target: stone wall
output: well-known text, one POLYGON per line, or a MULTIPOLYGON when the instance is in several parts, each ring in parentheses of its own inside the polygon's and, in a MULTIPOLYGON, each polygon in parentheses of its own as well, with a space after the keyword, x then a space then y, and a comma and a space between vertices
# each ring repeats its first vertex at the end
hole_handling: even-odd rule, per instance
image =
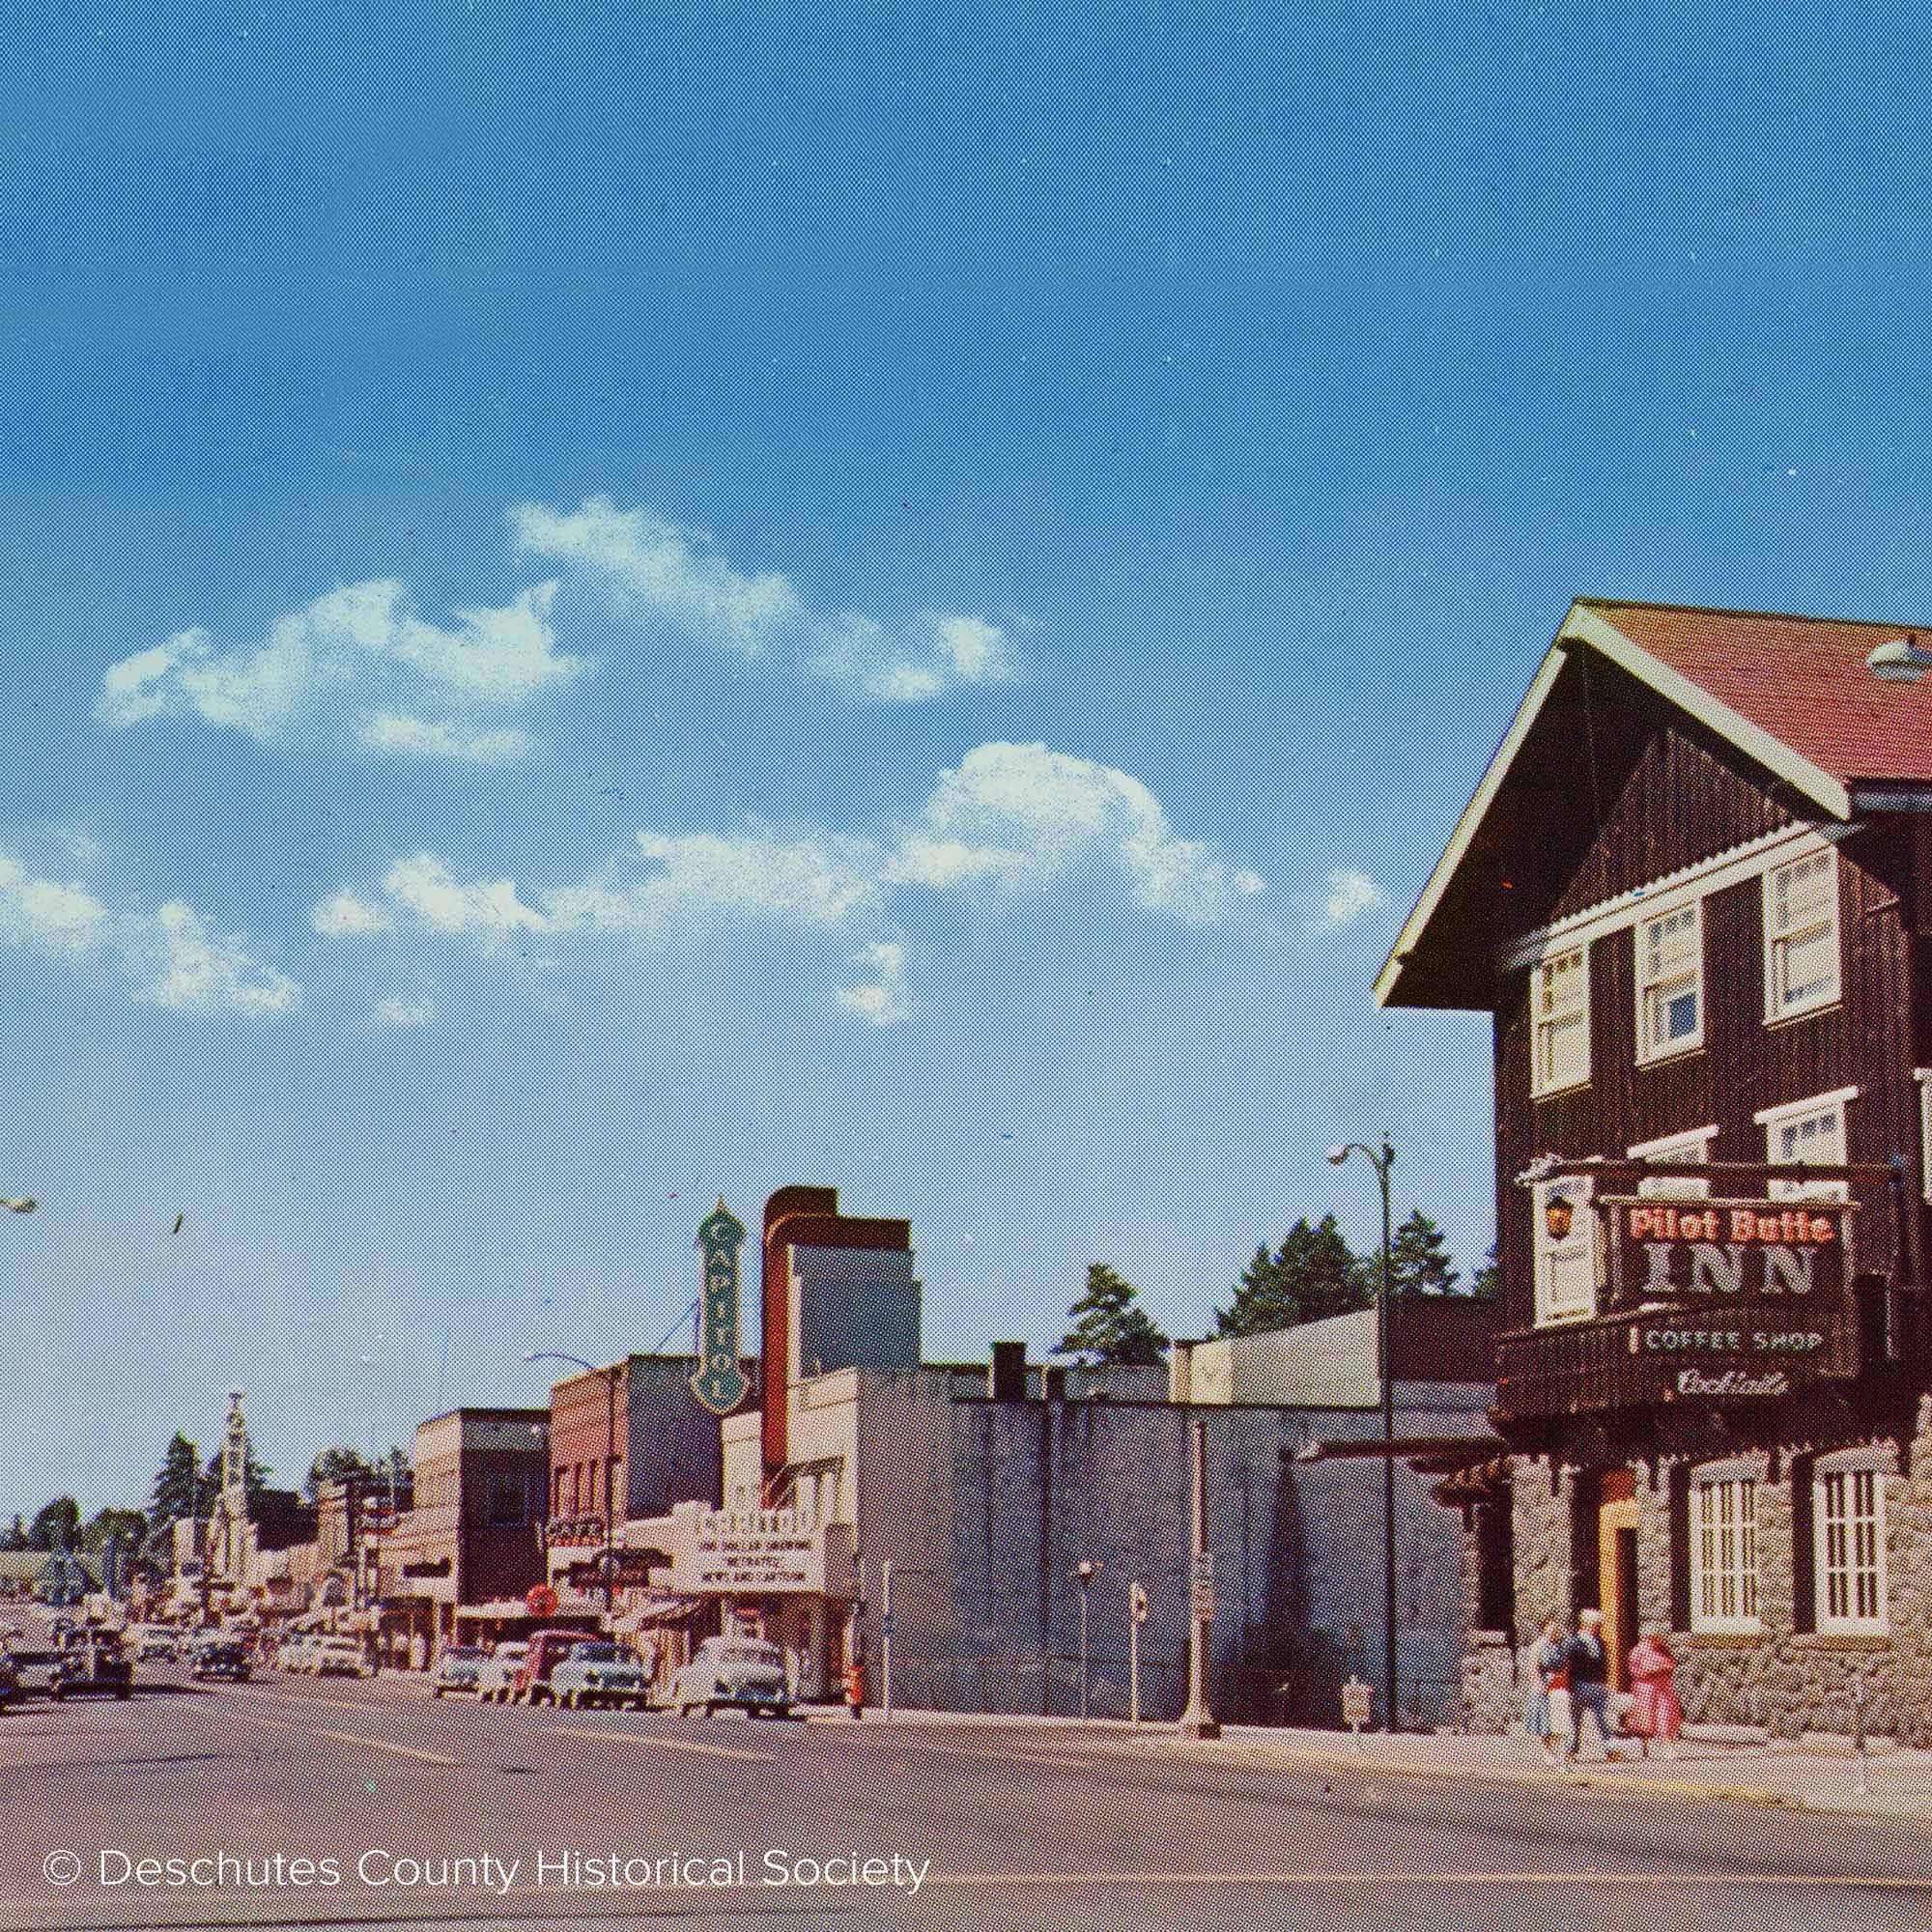
MULTIPOLYGON (((1814 1556, 1794 1511, 1793 1453, 1781 1446, 1751 1445, 1720 1458, 1677 1456, 1635 1464, 1638 1518, 1638 1614, 1643 1622, 1672 1622, 1671 1483, 1673 1469, 1723 1461, 1755 1476, 1760 1635, 1671 1630, 1670 1642, 1679 1660, 1677 1686, 1688 1721, 1760 1727, 1778 1738, 1852 1729, 1854 1682, 1863 1685, 1866 1730, 1921 1747, 1932 1746, 1932 1395, 1917 1405, 1914 1430, 1894 1455, 1889 1442, 1872 1441, 1884 1466, 1889 1634, 1836 1634, 1798 1629, 1801 1570, 1808 1577, 1814 1556)), ((1574 1576, 1580 1566, 1572 1541, 1573 1500, 1591 1475, 1519 1457, 1512 1469, 1516 1631, 1528 1647, 1543 1618, 1553 1615, 1575 1628, 1574 1576)), ((1498 1728, 1504 1672, 1495 1645, 1480 1635, 1472 1641, 1463 1673, 1463 1722, 1471 1728, 1498 1728)), ((1523 1682, 1525 1649, 1519 1647, 1514 1681, 1523 1682)))

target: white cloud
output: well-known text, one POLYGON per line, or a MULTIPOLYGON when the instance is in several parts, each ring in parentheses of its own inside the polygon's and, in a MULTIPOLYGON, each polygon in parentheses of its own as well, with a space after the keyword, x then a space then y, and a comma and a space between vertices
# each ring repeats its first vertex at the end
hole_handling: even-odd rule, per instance
POLYGON ((293 1006, 298 994, 295 982, 277 971, 251 958, 239 940, 213 932, 199 916, 183 901, 171 901, 161 907, 153 922, 151 941, 137 950, 154 954, 154 965, 137 989, 141 997, 158 1005, 203 1011, 226 1007, 262 1013, 281 1013, 293 1006))
POLYGON ((296 982, 251 956, 241 939, 216 933, 184 901, 168 901, 154 914, 111 909, 84 886, 34 876, 12 855, 0 851, 0 943, 28 947, 48 955, 78 960, 91 957, 121 968, 133 980, 137 996, 154 1004, 198 1010, 228 1009, 272 1014, 286 1011, 299 996, 296 982))
POLYGON ((1382 907, 1387 901, 1387 895, 1375 879, 1357 869, 1339 867, 1329 871, 1326 878, 1326 894, 1321 906, 1320 923, 1332 927, 1348 926, 1360 917, 1382 907))
POLYGON ((517 732, 476 732, 469 723, 473 713, 517 706, 588 669, 589 660, 556 653, 550 612, 555 583, 536 585, 501 608, 458 611, 455 628, 438 627, 411 614, 402 584, 385 579, 338 588, 275 620, 261 644, 223 654, 206 631, 193 629, 111 665, 103 674, 95 713, 109 724, 128 725, 160 716, 193 716, 266 743, 310 721, 335 722, 343 704, 386 697, 404 702, 361 714, 361 742, 391 753, 502 761, 528 750, 530 740, 517 732))
POLYGON ((835 988, 837 1000, 848 1009, 876 1026, 885 1027, 903 1022, 910 1008, 905 995, 906 953, 902 946, 889 942, 879 942, 867 946, 851 957, 849 963, 876 976, 872 981, 835 988))
POLYGON ((955 613, 925 613, 890 628, 859 612, 816 610, 781 573, 742 574, 726 561, 704 533, 678 527, 640 509, 621 510, 608 497, 597 495, 570 513, 526 503, 511 511, 518 542, 526 552, 585 571, 630 608, 649 612, 690 638, 718 644, 750 658, 781 645, 818 675, 878 703, 923 703, 966 685, 1006 681, 1012 675, 1003 631, 979 617, 955 613))
POLYGON ((759 655, 777 629, 799 616, 802 603, 790 581, 776 573, 743 576, 711 551, 708 537, 665 522, 640 509, 621 512, 609 497, 595 495, 571 513, 559 513, 536 504, 520 504, 510 513, 520 547, 530 554, 578 565, 602 578, 620 597, 669 621, 693 638, 723 643, 746 656, 759 655))
POLYGON ((506 727, 478 731, 399 711, 384 710, 363 717, 356 735, 366 747, 394 753, 486 765, 501 765, 516 761, 532 750, 533 740, 520 728, 506 727))
POLYGON ((85 887, 77 883, 63 883, 30 874, 13 856, 0 852, 0 939, 27 946, 50 954, 77 954, 93 949, 106 934, 110 921, 109 909, 85 887))
POLYGON ((465 883, 458 880, 443 860, 426 851, 396 862, 384 880, 384 892, 392 904, 431 929, 452 934, 474 933, 488 940, 518 932, 547 931, 549 923, 538 913, 521 903, 511 880, 465 883))
POLYGON ((385 908, 363 899, 347 888, 313 910, 312 920, 317 931, 327 936, 335 937, 361 935, 391 930, 395 923, 393 917, 385 908))
POLYGON ((957 768, 943 774, 914 828, 903 838, 890 864, 893 877, 942 892, 985 880, 1010 890, 1038 887, 1078 868, 1114 868, 1123 873, 1136 902, 1197 923, 1214 921, 1264 888, 1258 874, 1218 861, 1205 844, 1177 838, 1153 793, 1125 772, 1036 745, 991 743, 970 752, 957 768))
POLYGON ((424 1027, 434 1022, 435 1009, 428 1001, 412 1001, 389 996, 377 1002, 373 1011, 374 1020, 381 1026, 397 1029, 412 1029, 424 1027))

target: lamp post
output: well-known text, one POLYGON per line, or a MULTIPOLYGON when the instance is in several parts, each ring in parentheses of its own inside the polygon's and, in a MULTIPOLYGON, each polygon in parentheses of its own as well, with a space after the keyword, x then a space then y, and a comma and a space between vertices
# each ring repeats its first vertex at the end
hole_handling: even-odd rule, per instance
POLYGON ((1379 1279, 1377 1302, 1377 1359, 1381 1409, 1383 1484, 1384 1730, 1393 1733, 1397 1728, 1396 1553, 1393 1454, 1393 1381, 1390 1338, 1392 1309, 1390 1172, 1396 1155, 1385 1136, 1378 1150, 1362 1143, 1350 1143, 1330 1151, 1325 1158, 1339 1168, 1351 1152, 1363 1154, 1376 1170, 1380 1193, 1381 1236, 1379 1279))
POLYGON ((607 1389, 607 1454, 603 1486, 604 1546, 599 1562, 607 1621, 612 1609, 614 1552, 613 1548, 614 1527, 612 1487, 614 1465, 616 1370, 614 1366, 601 1368, 579 1357, 558 1351, 535 1351, 525 1354, 526 1363, 553 1360, 563 1361, 588 1374, 603 1377, 607 1389))
POLYGON ((1090 1713, 1090 1698, 1089 1590, 1094 1579, 1103 1568, 1103 1562, 1096 1560, 1081 1560, 1074 1574, 1080 1585, 1080 1712, 1083 1722, 1088 1719, 1090 1713))
POLYGON ((0 1208, 17 1214, 25 1214, 35 1212, 39 1204, 32 1197, 13 1197, 0 1199, 0 1208))

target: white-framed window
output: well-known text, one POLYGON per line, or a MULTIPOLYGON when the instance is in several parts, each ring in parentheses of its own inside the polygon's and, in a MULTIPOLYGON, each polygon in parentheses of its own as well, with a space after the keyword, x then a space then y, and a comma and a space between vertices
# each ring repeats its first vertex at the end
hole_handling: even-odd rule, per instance
POLYGON ((1747 1466, 1719 1464, 1692 1471, 1690 1497, 1691 1621, 1692 1631, 1752 1633, 1760 1631, 1756 1505, 1757 1470, 1747 1466))
MULTIPOLYGON (((1773 1164, 1843 1165, 1847 1160, 1846 1104, 1858 1097, 1859 1090, 1855 1085, 1813 1097, 1769 1108, 1754 1114, 1754 1122, 1766 1128, 1767 1161, 1773 1164)), ((1768 1190, 1772 1198, 1845 1200, 1849 1190, 1843 1181, 1820 1180, 1790 1182, 1772 1180, 1768 1190)))
POLYGON ((1583 1085, 1590 1079, 1590 1060, 1587 948, 1579 947, 1539 962, 1533 972, 1532 1094, 1539 1096, 1583 1085))
POLYGON ((1885 1470, 1881 1461, 1867 1450, 1819 1458, 1813 1468, 1812 1513, 1814 1537, 1816 1627, 1820 1633, 1885 1634, 1889 1630, 1886 1568, 1885 1470))
POLYGON ((1837 854, 1832 847, 1768 869, 1764 882, 1766 1023, 1819 1009, 1836 1003, 1840 996, 1840 935, 1837 854))
POLYGON ((1636 933, 1636 1057, 1640 1064, 1702 1046, 1704 1035, 1703 966, 1700 901, 1692 901, 1666 914, 1639 922, 1636 933))
POLYGON ((1600 1261, 1597 1214, 1592 1204, 1595 1183, 1587 1177, 1569 1177, 1538 1184, 1531 1189, 1536 1295, 1535 1319, 1538 1325, 1589 1319, 1596 1311, 1600 1261), (1559 1207, 1557 1221, 1567 1223, 1560 1234, 1552 1233, 1550 1208, 1559 1207))
MULTIPOLYGON (((1628 1158, 1658 1164, 1704 1165, 1710 1160, 1710 1147, 1719 1128, 1712 1124, 1627 1148, 1628 1158)), ((1710 1179, 1668 1174, 1640 1177, 1636 1193, 1645 1197, 1681 1198, 1708 1198, 1711 1192, 1710 1179)))

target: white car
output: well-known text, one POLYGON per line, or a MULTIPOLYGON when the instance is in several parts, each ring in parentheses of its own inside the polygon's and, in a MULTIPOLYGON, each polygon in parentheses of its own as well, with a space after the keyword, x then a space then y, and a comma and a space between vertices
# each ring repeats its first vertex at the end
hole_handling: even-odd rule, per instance
POLYGON ((313 1633, 298 1633, 288 1636, 277 1646, 276 1661, 279 1667, 290 1672, 299 1672, 304 1670, 318 1639, 313 1633))
POLYGON ((676 1671, 671 1699, 672 1708, 680 1718, 695 1708, 709 1716, 721 1707, 744 1709, 749 1716, 789 1716, 790 1701, 782 1654, 771 1643, 743 1637, 715 1636, 704 1639, 692 1661, 676 1671))
POLYGON ((337 1635, 322 1637, 302 1667, 319 1677, 330 1674, 360 1676, 368 1674, 364 1647, 360 1638, 337 1635))
POLYGON ((476 1689, 482 1701, 508 1701, 516 1676, 528 1652, 528 1643, 521 1640, 506 1640, 497 1643, 483 1662, 478 1673, 476 1689))

